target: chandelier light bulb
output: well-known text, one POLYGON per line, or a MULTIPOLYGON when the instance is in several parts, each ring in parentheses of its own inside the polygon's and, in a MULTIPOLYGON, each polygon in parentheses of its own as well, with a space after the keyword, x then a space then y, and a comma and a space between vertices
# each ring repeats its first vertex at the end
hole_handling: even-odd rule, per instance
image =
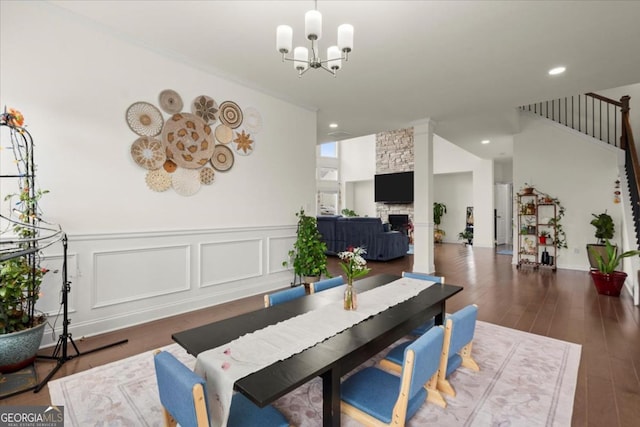
POLYGON ((305 71, 308 67, 308 49, 305 47, 296 47, 294 50, 294 68, 299 71, 305 71))
POLYGON ((343 24, 338 27, 338 46, 340 51, 348 53, 353 49, 354 29, 352 25, 348 24, 343 24))
POLYGON ((290 52, 292 49, 292 44, 293 32, 291 27, 287 25, 279 25, 277 28, 277 48, 278 52, 285 54, 290 52))
POLYGON ((305 34, 307 39, 312 40, 320 40, 322 35, 322 15, 316 10, 311 10, 305 13, 305 34))
POLYGON ((339 70, 341 67, 341 58, 340 49, 336 46, 330 46, 327 50, 328 67, 332 70, 339 70))

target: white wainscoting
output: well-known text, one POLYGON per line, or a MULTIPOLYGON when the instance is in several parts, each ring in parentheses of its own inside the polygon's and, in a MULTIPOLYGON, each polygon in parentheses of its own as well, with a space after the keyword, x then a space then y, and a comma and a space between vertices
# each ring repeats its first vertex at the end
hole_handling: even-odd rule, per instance
MULTIPOLYGON (((142 232, 69 235, 68 279, 71 283, 69 302, 71 322, 69 328, 75 340, 178 314, 213 306, 247 296, 263 294, 290 285, 292 271, 282 265, 295 240, 295 226, 267 226, 258 227, 194 230, 171 230, 159 232, 142 232)), ((42 287, 44 294, 37 307, 49 314, 50 324, 55 325, 55 331, 46 330, 43 346, 53 345, 62 329, 62 316, 58 316, 62 281, 62 248, 52 247, 45 250, 43 265, 52 270, 45 277, 42 287)))

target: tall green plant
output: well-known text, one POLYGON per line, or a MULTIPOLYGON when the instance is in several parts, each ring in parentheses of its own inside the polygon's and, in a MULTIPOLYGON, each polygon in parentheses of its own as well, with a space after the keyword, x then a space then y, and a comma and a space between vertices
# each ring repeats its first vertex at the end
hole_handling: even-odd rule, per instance
POLYGON ((615 225, 611 216, 607 214, 606 209, 605 212, 597 215, 593 214, 591 215, 595 218, 591 220, 590 224, 596 228, 595 235, 598 241, 598 244, 603 244, 607 240, 613 238, 615 231, 615 225))
MULTIPOLYGON (((298 219, 297 228, 297 237, 293 250, 289 251, 288 255, 293 264, 294 272, 299 276, 322 276, 320 275, 330 276, 327 267, 326 244, 322 241, 322 237, 317 228, 317 221, 315 217, 305 215, 304 209, 301 209, 296 215, 298 219)), ((289 266, 290 261, 284 261, 282 266, 289 266)))
POLYGON ((442 216, 447 213, 447 208, 445 204, 438 202, 434 202, 433 205, 433 210, 434 224, 438 226, 440 225, 442 216))

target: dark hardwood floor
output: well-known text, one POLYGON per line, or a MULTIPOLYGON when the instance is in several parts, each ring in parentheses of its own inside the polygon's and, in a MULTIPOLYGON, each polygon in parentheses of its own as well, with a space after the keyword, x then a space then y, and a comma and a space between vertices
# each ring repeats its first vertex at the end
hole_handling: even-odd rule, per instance
MULTIPOLYGON (((510 256, 496 254, 493 249, 466 247, 460 244, 439 244, 435 248, 436 273, 445 276, 447 283, 465 286, 465 290, 449 300, 448 311, 454 311, 471 303, 478 304, 480 320, 537 334, 581 344, 582 353, 573 414, 572 426, 637 426, 640 419, 640 308, 633 306, 631 297, 625 293, 619 298, 603 296, 596 293, 588 273, 568 270, 549 271, 519 270, 512 266, 510 256)), ((259 295, 217 306, 125 329, 111 333, 76 341, 81 351, 127 338, 129 343, 66 361, 54 379, 172 343, 171 333, 263 307, 263 296, 259 295)), ((0 401, 1 405, 44 405, 50 403, 47 387, 38 393, 27 392, 0 401)), ((402 259, 389 262, 370 262, 371 274, 412 271, 413 256, 407 256, 402 259)), ((40 378, 44 378, 54 364, 39 360, 36 364, 40 378)), ((330 257, 330 271, 334 274, 341 274, 336 258, 330 257)))

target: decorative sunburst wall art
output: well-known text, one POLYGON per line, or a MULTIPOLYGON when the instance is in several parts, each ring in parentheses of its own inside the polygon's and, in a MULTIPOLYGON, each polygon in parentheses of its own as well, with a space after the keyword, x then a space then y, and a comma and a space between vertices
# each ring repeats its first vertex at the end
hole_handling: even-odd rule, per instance
POLYGON ((190 112, 183 111, 184 104, 180 95, 175 90, 167 89, 160 92, 158 100, 160 108, 150 103, 142 101, 133 103, 126 111, 125 118, 129 127, 137 136, 130 147, 131 155, 136 164, 147 171, 145 181, 149 189, 158 192, 163 192, 173 188, 176 193, 185 196, 196 194, 202 186, 215 184, 217 172, 226 173, 232 169, 236 155, 245 156, 251 155, 255 148, 255 135, 263 129, 262 117, 256 108, 248 107, 243 110, 236 102, 229 100, 219 103, 212 97, 205 95, 198 95, 190 104, 190 112))

